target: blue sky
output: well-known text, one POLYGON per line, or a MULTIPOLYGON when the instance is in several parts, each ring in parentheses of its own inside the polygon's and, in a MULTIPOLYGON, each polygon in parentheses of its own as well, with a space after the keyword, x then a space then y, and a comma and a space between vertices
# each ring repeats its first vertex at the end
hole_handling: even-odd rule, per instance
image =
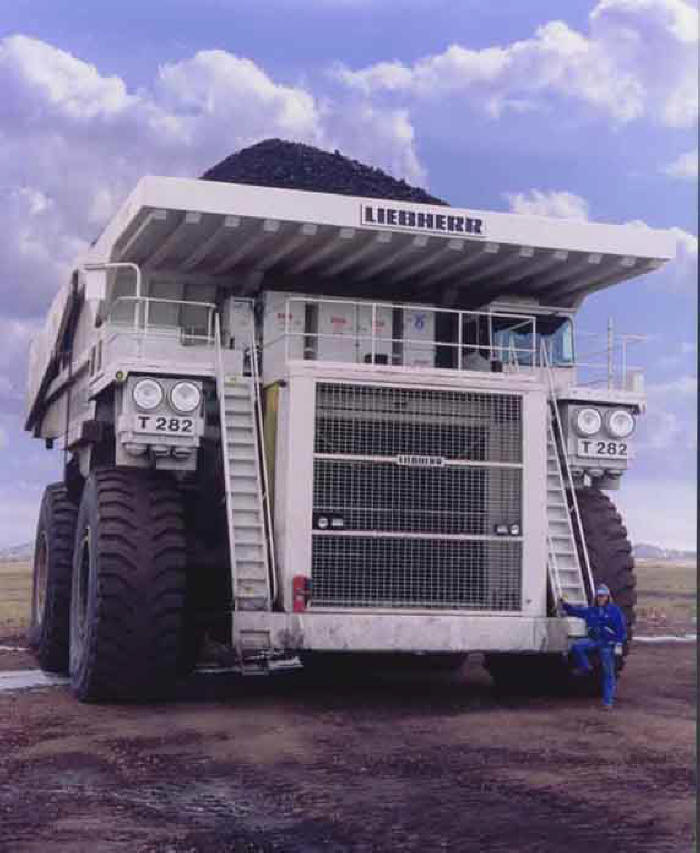
POLYGON ((645 332, 651 339, 635 359, 647 369, 650 408, 636 435, 637 458, 615 499, 624 510, 633 539, 684 548, 694 548, 696 505, 697 222, 697 4, 691 0, 509 0, 488 4, 474 0, 238 0, 83 2, 60 0, 15 0, 0 16, 0 296, 0 546, 30 540, 42 485, 57 477, 61 459, 21 433, 27 343, 77 252, 91 239, 142 174, 195 175, 235 149, 273 135, 334 148, 418 183, 459 206, 625 222, 675 229, 679 258, 663 271, 595 295, 583 307, 579 327, 602 332, 610 315, 621 332, 645 332))

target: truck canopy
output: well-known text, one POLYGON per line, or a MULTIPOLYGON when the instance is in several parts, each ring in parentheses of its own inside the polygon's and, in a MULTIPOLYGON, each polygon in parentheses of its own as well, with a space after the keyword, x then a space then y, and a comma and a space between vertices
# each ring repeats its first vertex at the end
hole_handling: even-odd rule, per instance
MULTIPOLYGON (((115 262, 137 264, 145 275, 167 273, 192 283, 213 284, 248 297, 267 287, 310 294, 424 303, 452 308, 478 308, 504 296, 529 297, 551 306, 575 308, 587 294, 656 269, 675 255, 675 239, 670 231, 654 230, 635 224, 618 225, 545 218, 413 202, 185 178, 144 177, 76 267, 115 262)), ((29 416, 43 388, 57 369, 57 360, 66 349, 74 310, 84 297, 84 280, 75 273, 54 299, 44 328, 34 341, 30 357, 29 416)))

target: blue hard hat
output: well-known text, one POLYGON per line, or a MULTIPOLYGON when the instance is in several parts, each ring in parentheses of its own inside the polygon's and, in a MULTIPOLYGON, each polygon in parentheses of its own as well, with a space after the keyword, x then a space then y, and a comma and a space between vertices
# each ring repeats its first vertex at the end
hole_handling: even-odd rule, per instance
POLYGON ((608 586, 604 584, 599 584, 596 590, 596 595, 610 596, 610 590, 608 586))

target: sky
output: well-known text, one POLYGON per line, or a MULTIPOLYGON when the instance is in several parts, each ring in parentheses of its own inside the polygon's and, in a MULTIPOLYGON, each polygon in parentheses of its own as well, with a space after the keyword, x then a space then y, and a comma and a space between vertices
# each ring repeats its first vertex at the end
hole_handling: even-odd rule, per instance
POLYGON ((694 550, 696 541, 696 458, 698 87, 698 9, 695 0, 504 0, 392 0, 124 0, 14 0, 0 9, 0 420, 0 547, 32 540, 43 485, 60 478, 61 456, 22 432, 27 346, 75 258, 97 234, 143 174, 196 176, 232 151, 271 136, 292 139, 340 151, 426 188, 457 206, 672 228, 677 239, 677 258, 662 270, 590 296, 578 317, 579 330, 602 333, 610 316, 618 332, 647 334, 633 361, 647 371, 648 411, 634 435, 635 459, 613 499, 621 507, 633 541, 694 550))

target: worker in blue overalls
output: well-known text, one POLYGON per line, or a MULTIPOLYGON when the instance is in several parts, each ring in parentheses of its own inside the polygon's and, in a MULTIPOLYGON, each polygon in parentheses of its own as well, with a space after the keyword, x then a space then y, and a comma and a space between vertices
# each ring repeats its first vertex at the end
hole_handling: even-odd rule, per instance
POLYGON ((609 588, 603 583, 596 588, 596 600, 594 606, 578 606, 570 605, 562 599, 560 603, 567 614, 584 619, 587 627, 588 637, 576 641, 572 646, 571 651, 576 665, 575 674, 587 674, 593 671, 588 655, 591 652, 598 652, 601 668, 603 703, 604 708, 612 709, 616 686, 616 652, 622 654, 622 644, 627 640, 627 634, 624 616, 620 608, 612 602, 609 588))

